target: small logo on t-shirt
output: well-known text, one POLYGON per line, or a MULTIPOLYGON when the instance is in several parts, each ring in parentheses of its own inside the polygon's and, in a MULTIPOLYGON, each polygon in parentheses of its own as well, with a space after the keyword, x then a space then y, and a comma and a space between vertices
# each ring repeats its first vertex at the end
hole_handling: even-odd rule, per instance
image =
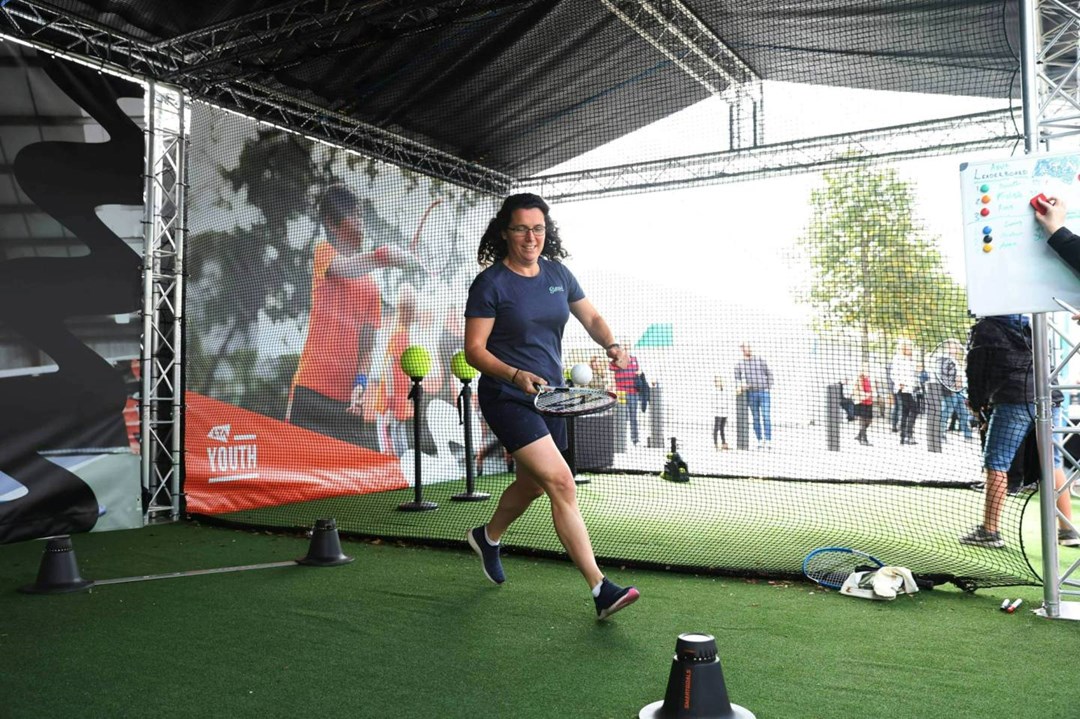
POLYGON ((558 292, 563 292, 565 291, 563 287, 561 286, 549 286, 549 293, 554 294, 558 292))

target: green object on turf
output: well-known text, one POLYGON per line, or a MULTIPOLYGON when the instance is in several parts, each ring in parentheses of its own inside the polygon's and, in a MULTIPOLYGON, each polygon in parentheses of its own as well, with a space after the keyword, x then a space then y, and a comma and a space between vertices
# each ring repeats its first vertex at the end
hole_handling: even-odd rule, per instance
POLYGON ((675 482, 688 482, 690 478, 687 465, 677 451, 677 440, 673 437, 671 440, 671 452, 666 455, 667 461, 661 474, 661 477, 667 480, 675 482))
POLYGON ((464 351, 462 349, 453 355, 451 362, 451 369, 454 375, 462 381, 471 380, 477 377, 479 372, 467 362, 464 351))
POLYGON ((429 352, 423 347, 418 345, 414 345, 407 348, 402 354, 400 360, 400 367, 410 378, 417 379, 422 379, 427 376, 431 368, 431 358, 429 352))

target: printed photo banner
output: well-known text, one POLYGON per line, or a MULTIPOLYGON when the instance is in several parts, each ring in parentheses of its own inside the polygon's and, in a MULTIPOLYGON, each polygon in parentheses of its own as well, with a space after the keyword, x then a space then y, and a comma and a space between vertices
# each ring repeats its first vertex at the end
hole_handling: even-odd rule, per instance
POLYGON ((0 182, 0 203, 9 209, 0 218, 0 462, 0 544, 73 532, 142 527, 137 428, 138 367, 141 291, 144 142, 142 122, 144 92, 142 86, 4 42, 0 49, 8 61, 0 65, 5 96, 0 112, 0 144, 13 160, 2 172, 11 176, 0 182))
MULTIPOLYGON (((479 270, 475 249, 486 222, 494 213, 494 199, 197 104, 193 108, 187 248, 185 494, 188 512, 221 514, 338 496, 402 489, 413 483, 418 452, 424 484, 464 478, 463 426, 456 406, 463 385, 451 372, 451 357, 463 347, 465 301, 469 284, 479 270), (418 344, 432 359, 423 387, 419 448, 414 446, 412 380, 399 368, 402 352, 418 344)), ((488 439, 474 407, 472 430, 478 448, 488 439)))

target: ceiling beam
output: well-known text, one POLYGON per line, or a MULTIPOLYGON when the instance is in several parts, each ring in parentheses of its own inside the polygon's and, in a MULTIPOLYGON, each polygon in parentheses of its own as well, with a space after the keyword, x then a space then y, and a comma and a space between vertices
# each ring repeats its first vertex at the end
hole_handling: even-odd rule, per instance
POLYGON ((260 73, 279 72, 315 51, 322 57, 353 50, 376 41, 385 41, 399 35, 413 34, 460 20, 463 15, 492 12, 498 9, 532 4, 535 0, 382 0, 362 3, 339 0, 334 2, 306 0, 277 10, 253 14, 233 23, 170 40, 156 45, 184 57, 185 61, 167 80, 181 85, 185 77, 196 77, 205 82, 253 78, 260 73))
POLYGON ((732 148, 755 146, 764 142, 762 102, 762 81, 759 75, 728 45, 679 0, 600 0, 606 8, 714 97, 718 97, 730 106, 729 143, 732 148))
POLYGON ((536 176, 522 181, 517 188, 536 191, 551 202, 577 200, 752 180, 764 177, 818 171, 831 167, 854 165, 876 159, 901 160, 991 148, 1004 148, 1024 140, 1011 109, 988 112, 853 133, 840 134, 775 144, 566 173, 536 176))

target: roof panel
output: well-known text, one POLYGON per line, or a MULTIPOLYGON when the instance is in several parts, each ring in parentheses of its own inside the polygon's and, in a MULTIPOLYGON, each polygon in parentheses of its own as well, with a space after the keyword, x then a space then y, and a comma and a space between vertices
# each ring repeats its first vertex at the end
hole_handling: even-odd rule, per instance
MULTIPOLYGON (((253 82, 270 93, 302 100, 511 175, 532 175, 680 110, 707 96, 704 88, 596 0, 387 0, 378 3, 341 0, 274 2, 251 0, 190 0, 182 4, 133 0, 58 0, 51 6, 132 36, 186 51, 174 79, 198 96, 227 97, 211 88, 253 82), (216 26, 229 28, 224 34, 177 41, 178 36, 216 26)), ((737 3, 714 0, 681 0, 695 18, 764 79, 876 89, 998 97, 1016 96, 1016 0, 747 0, 737 3)), ((629 12, 671 10, 662 0, 609 0, 629 12)))

